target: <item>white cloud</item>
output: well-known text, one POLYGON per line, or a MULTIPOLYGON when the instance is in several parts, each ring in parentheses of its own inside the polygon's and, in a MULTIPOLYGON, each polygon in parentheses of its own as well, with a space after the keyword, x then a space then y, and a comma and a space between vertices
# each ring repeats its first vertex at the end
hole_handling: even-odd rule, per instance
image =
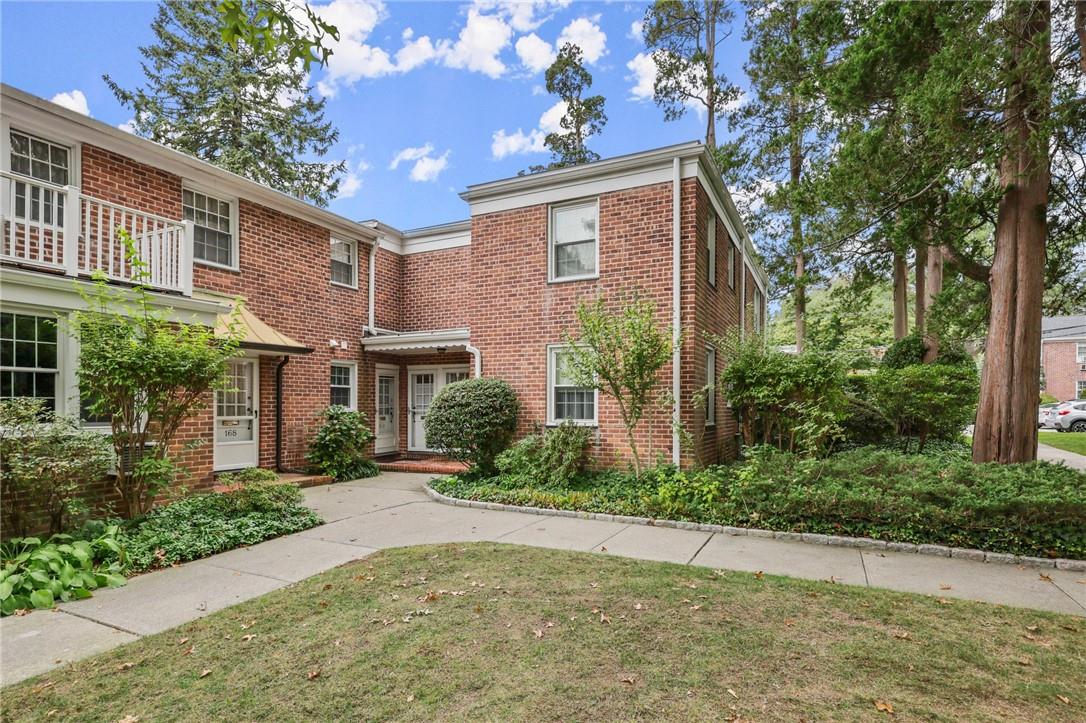
POLYGON ((545 88, 541 85, 532 85, 531 94, 534 96, 544 95, 546 92, 545 88))
POLYGON ((340 85, 351 85, 361 79, 377 77, 394 72, 394 67, 387 52, 365 43, 377 24, 386 17, 386 8, 380 0, 333 0, 328 4, 311 6, 323 20, 336 26, 340 34, 340 41, 328 39, 328 46, 333 52, 328 62, 325 77, 317 83, 318 92, 327 97, 334 97, 340 85))
POLYGON ((397 53, 395 57, 397 72, 407 72, 433 59, 436 55, 436 51, 428 36, 422 36, 417 39, 406 43, 397 53))
POLYGON ((120 129, 125 132, 135 134, 135 119, 134 117, 116 126, 120 129))
POLYGON ((554 61, 556 54, 552 45, 534 33, 518 38, 515 46, 517 54, 523 65, 533 73, 538 73, 547 69, 554 61))
POLYGON ((499 57, 502 50, 509 45, 513 32, 511 27, 501 18, 495 15, 483 15, 474 7, 468 10, 468 19, 455 42, 443 40, 438 43, 437 50, 444 64, 452 68, 460 68, 482 73, 493 78, 501 77, 506 72, 506 66, 499 57))
POLYGON ((554 105, 542 114, 539 121, 539 127, 544 134, 551 133, 559 133, 563 132, 560 122, 565 115, 568 107, 566 101, 557 101, 554 105))
POLYGON ((508 135, 504 129, 497 130, 492 136, 492 142, 491 149, 493 158, 500 159, 512 154, 545 152, 546 148, 544 144, 545 134, 539 130, 533 130, 526 134, 519 128, 513 133, 508 135))
POLYGON ((476 0, 475 6, 483 11, 493 11, 505 18, 513 29, 518 32, 527 32, 537 28, 543 23, 550 19, 549 10, 568 7, 573 0, 476 0))
POLYGON ((656 65, 650 53, 640 52, 625 65, 632 74, 627 78, 635 83, 630 90, 630 97, 635 100, 641 100, 652 99, 654 92, 654 86, 657 73, 656 65))
POLYGON ((599 14, 590 18, 583 17, 573 20, 563 29, 556 42, 556 47, 560 48, 567 42, 575 44, 581 49, 584 58, 588 63, 595 64, 606 52, 606 35, 598 26, 599 14))
POLYGON ((75 89, 69 92, 64 92, 58 93, 52 97, 51 101, 63 107, 81 114, 89 116, 90 113, 86 97, 81 90, 75 89))
POLYGON ((451 151, 447 150, 441 156, 437 157, 425 156, 417 160, 408 177, 413 181, 418 182, 428 182, 435 181, 448 164, 448 158, 451 151))
POLYGON ((394 170, 398 167, 400 163, 407 161, 414 161, 422 158, 433 152, 434 148, 432 144, 428 143, 419 147, 408 147, 401 150, 395 155, 389 166, 389 170, 394 170))
POLYGON ((362 174, 371 169, 371 164, 363 158, 352 160, 364 151, 365 146, 361 144, 353 144, 347 147, 347 172, 340 184, 336 198, 343 199, 354 197, 361 188, 363 184, 362 174))
POLYGON ((644 24, 642 19, 631 21, 630 30, 627 37, 639 43, 643 43, 644 39, 643 30, 644 24))

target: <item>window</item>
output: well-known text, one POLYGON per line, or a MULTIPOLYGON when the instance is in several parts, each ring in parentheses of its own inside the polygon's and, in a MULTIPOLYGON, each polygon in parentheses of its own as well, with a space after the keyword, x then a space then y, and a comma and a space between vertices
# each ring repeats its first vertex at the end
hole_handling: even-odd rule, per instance
POLYGON ((706 427, 711 427, 715 426, 715 385, 716 380, 715 363, 716 353, 715 349, 710 347, 706 349, 706 384, 707 390, 705 404, 705 423, 706 427))
MULTIPOLYGON (((33 178, 51 184, 62 186, 69 184, 70 172, 70 148, 13 130, 9 132, 10 146, 10 168, 12 172, 33 178)), ((65 196, 57 190, 15 181, 14 186, 14 217, 62 227, 65 196)))
POLYGON ((568 368, 568 350, 562 346, 548 347, 548 422, 554 424, 569 420, 582 424, 593 425, 597 423, 597 390, 592 387, 575 386, 570 376, 568 368))
POLYGON ((469 375, 468 371, 447 371, 445 374, 445 384, 450 384, 468 379, 469 375))
POLYGON ((1086 364, 1086 343, 1078 343, 1076 347, 1077 364, 1086 364))
POLYGON ((734 290, 736 282, 736 249, 734 244, 729 243, 728 255, 729 287, 734 290))
POLYGON ((1086 398, 1086 380, 1078 380, 1077 383, 1076 394, 1076 398, 1086 398))
POLYGON ((232 206, 231 202, 223 200, 186 188, 183 192, 183 218, 194 222, 194 258, 206 263, 231 268, 236 267, 232 206))
POLYGON ((357 284, 355 274, 357 266, 356 257, 356 243, 352 241, 344 241, 331 239, 331 279, 334 284, 356 288, 357 284))
POLYGON ((47 409, 55 411, 57 407, 58 356, 57 330, 55 321, 52 317, 5 312, 0 314, 0 398, 31 397, 45 399, 47 409))
POLYGON ((711 208, 709 212, 707 240, 708 254, 708 282, 712 287, 716 287, 716 214, 711 208))
POLYGON ((333 362, 331 366, 330 385, 330 404, 342 406, 354 411, 356 396, 355 390, 356 376, 356 368, 353 363, 333 362))
POLYGON ((761 290, 756 286, 754 290, 753 315, 753 327, 754 331, 759 333, 762 331, 763 297, 761 290))
POLYGON ((550 255, 550 281, 560 281, 594 277, 597 273, 598 249, 597 228, 598 206, 596 200, 570 205, 557 206, 550 209, 549 237, 551 250, 550 255))

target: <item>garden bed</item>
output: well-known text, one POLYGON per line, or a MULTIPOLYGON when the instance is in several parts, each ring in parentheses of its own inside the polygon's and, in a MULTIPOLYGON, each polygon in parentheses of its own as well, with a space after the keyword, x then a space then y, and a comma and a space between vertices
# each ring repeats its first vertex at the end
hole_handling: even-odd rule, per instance
POLYGON ((862 538, 908 546, 940 546, 937 554, 949 554, 949 548, 1042 559, 1086 560, 1086 474, 1044 462, 1021 465, 975 465, 954 452, 931 456, 905 455, 882 449, 864 448, 810 461, 786 453, 758 450, 745 463, 693 472, 660 467, 637 478, 616 473, 586 474, 565 485, 528 486, 521 478, 451 476, 431 483, 434 491, 455 498, 528 507, 680 521, 799 535, 862 538))

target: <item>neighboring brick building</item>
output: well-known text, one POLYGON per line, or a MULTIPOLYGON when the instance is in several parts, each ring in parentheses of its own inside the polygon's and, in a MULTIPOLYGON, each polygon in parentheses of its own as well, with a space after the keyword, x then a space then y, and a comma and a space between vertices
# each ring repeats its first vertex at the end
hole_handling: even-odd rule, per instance
POLYGON ((1042 318, 1042 351, 1043 391, 1061 401, 1076 399, 1086 399, 1086 314, 1076 316, 1048 317, 1042 318))
POLYGON ((656 303, 661 324, 678 324, 684 342, 659 379, 677 400, 673 407, 652 409, 641 426, 641 450, 687 464, 720 460, 734 454, 735 424, 719 393, 707 405, 693 402, 718 367, 707 334, 760 327, 765 317, 766 278, 708 151, 699 143, 683 144, 576 167, 471 186, 462 194, 471 213, 465 221, 403 232, 376 221, 353 221, 4 85, 0 174, 3 185, 1 396, 41 395, 69 414, 80 413, 74 341, 42 331, 41 321, 80 307, 76 285, 101 268, 120 284, 130 279, 113 229, 121 225, 135 237, 151 269, 155 300, 181 317, 215 325, 229 314, 234 296, 245 298, 243 354, 230 365, 235 390, 219 393, 183 431, 184 442, 203 441, 184 461, 197 484, 210 484, 215 471, 251 466, 298 468, 321 409, 335 402, 365 411, 374 425, 376 453, 427 453, 423 422, 431 397, 445 384, 476 374, 506 378, 522 400, 521 432, 568 417, 596 428, 597 456, 604 461, 624 460, 628 452, 614 405, 591 390, 569 386, 560 372, 563 330, 573 328, 576 303, 601 293, 611 298, 634 291, 656 303), (681 450, 672 423, 673 413, 692 437, 692 446, 681 450))

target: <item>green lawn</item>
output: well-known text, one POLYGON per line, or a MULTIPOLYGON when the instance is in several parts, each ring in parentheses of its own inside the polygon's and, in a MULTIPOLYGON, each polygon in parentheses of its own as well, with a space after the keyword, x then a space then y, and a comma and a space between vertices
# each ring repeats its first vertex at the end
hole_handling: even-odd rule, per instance
POLYGON ((1062 433, 1054 431, 1039 431, 1038 436, 1041 443, 1067 451, 1083 455, 1086 455, 1086 433, 1078 433, 1072 432, 1062 433))
POLYGON ((900 720, 1086 720, 1086 619, 807 581, 503 545, 475 544, 392 549, 187 625, 3 690, 5 720, 268 720, 455 719, 534 720, 611 719, 876 720, 888 717, 875 704, 888 704, 900 720))

